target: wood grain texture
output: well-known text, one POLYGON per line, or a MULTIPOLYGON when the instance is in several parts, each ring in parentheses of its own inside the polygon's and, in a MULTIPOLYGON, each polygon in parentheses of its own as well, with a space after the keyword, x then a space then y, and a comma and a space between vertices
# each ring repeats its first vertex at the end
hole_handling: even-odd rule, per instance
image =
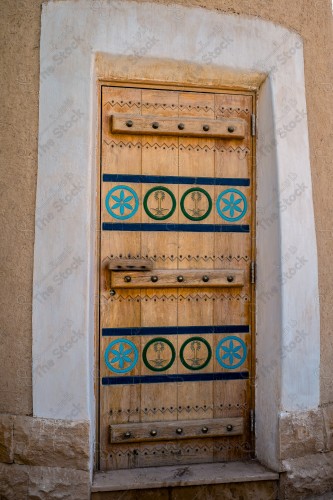
POLYGON ((250 264, 254 254, 253 221, 253 139, 250 134, 250 119, 252 111, 253 95, 103 86, 102 98, 101 174, 122 174, 158 176, 249 179, 249 186, 149 183, 140 177, 140 182, 101 182, 101 222, 123 222, 123 231, 101 231, 101 285, 100 328, 171 327, 249 325, 249 333, 207 333, 203 335, 187 333, 152 334, 101 336, 100 377, 146 376, 249 372, 249 379, 165 383, 100 386, 100 431, 101 465, 104 470, 247 459, 252 453, 252 436, 250 426, 250 411, 253 407, 252 365, 253 355, 253 330, 251 310, 253 287, 250 283, 250 264), (170 129, 182 122, 188 130, 189 124, 241 121, 245 138, 238 139, 230 133, 225 137, 184 136, 178 128, 175 135, 164 135, 151 127, 152 118, 170 129), (154 231, 154 225, 161 220, 165 224, 249 224, 251 233, 166 231, 154 231), (149 223, 151 231, 126 231, 126 223, 149 223), (242 424, 224 433, 223 419, 234 419, 242 424), (144 136, 125 122, 134 117, 144 129, 144 136), (185 422, 192 434, 178 434, 174 431, 185 422), (123 440, 121 436, 134 430, 140 438, 123 440), (112 131, 110 124, 112 114, 114 123, 121 123, 122 130, 112 131), (203 420, 209 429, 215 429, 214 434, 202 433, 203 420), (149 433, 157 426, 158 434, 153 438, 149 433), (138 201, 134 211, 133 190, 138 201), (109 442, 111 433, 118 442, 109 442), (209 211, 209 199, 213 202, 209 211))

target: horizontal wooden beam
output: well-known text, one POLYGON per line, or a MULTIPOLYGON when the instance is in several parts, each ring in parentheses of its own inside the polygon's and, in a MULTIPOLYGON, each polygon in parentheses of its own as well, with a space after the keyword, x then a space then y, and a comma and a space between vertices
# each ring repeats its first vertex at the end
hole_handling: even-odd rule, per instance
POLYGON ((244 287, 244 270, 227 269, 215 270, 195 270, 171 269, 169 270, 135 271, 111 271, 111 288, 168 288, 191 287, 244 287))
POLYGON ((111 123, 110 127, 112 133, 125 134, 154 135, 164 135, 196 137, 235 139, 243 139, 245 135, 246 124, 245 120, 237 118, 209 119, 202 117, 195 118, 189 117, 172 117, 141 115, 113 114, 111 117, 111 123))
POLYGON ((227 418, 180 421, 182 420, 174 421, 116 424, 110 426, 110 443, 138 442, 143 441, 153 441, 182 439, 215 437, 222 436, 234 436, 243 434, 244 422, 242 417, 229 417, 227 418))

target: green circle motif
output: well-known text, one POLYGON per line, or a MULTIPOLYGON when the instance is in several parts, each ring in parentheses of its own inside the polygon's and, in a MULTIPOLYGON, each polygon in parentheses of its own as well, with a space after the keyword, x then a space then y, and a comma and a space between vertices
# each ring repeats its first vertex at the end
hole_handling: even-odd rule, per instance
POLYGON ((174 347, 173 345, 168 339, 160 337, 158 337, 148 341, 143 350, 142 356, 145 366, 150 370, 159 372, 164 371, 171 367, 174 362, 176 356, 176 352, 174 347), (171 351, 171 358, 169 362, 164 366, 160 367, 154 366, 148 361, 147 356, 147 352, 150 346, 156 343, 164 343, 168 345, 171 351))
POLYGON ((181 347, 180 352, 180 358, 183 365, 190 370, 198 370, 202 369, 207 366, 211 359, 212 355, 212 350, 210 344, 204 338, 200 337, 191 337, 185 341, 181 347), (202 342, 206 347, 208 352, 207 357, 205 361, 199 365, 194 366, 193 364, 191 365, 186 362, 184 356, 184 351, 187 345, 191 342, 202 342))
POLYGON ((180 203, 181 208, 182 212, 186 218, 187 218, 194 221, 199 221, 204 219, 207 218, 210 213, 212 209, 212 200, 208 192, 203 189, 199 187, 195 187, 195 188, 188 189, 182 196, 180 203), (186 211, 185 206, 185 201, 186 197, 192 192, 198 192, 202 193, 206 196, 208 203, 208 208, 206 212, 202 215, 196 216, 191 215, 186 211))
MULTIPOLYGON (((145 211, 146 212, 148 216, 155 220, 163 220, 167 219, 172 216, 175 211, 176 207, 176 200, 174 195, 171 190, 163 186, 157 186, 147 191, 147 193, 145 194, 143 203, 145 211), (152 213, 148 207, 148 200, 151 194, 158 191, 166 192, 171 198, 172 204, 172 206, 170 210, 167 214, 163 215, 156 215, 152 213)), ((155 210, 167 210, 160 207, 155 210)))

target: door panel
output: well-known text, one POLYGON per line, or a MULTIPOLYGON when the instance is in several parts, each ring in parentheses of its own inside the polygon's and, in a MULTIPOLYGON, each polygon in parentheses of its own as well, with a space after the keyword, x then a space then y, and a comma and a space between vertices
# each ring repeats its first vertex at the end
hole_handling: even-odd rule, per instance
POLYGON ((254 253, 252 137, 251 133, 252 95, 102 86, 101 172, 100 361, 100 465, 102 470, 245 459, 251 456, 252 442, 249 413, 253 408, 253 393, 250 381, 253 376, 253 326, 251 322, 252 286, 250 282, 250 264, 254 253), (203 137, 203 131, 215 129, 210 120, 220 120, 227 137, 203 137), (112 132, 112 115, 117 117, 117 133, 112 132), (137 269, 143 258, 148 270, 137 269), (171 135, 162 135, 160 127, 166 127, 171 135), (184 136, 187 126, 195 136, 184 136), (118 271, 112 263, 122 263, 118 271), (237 126, 244 132, 237 137, 237 126))

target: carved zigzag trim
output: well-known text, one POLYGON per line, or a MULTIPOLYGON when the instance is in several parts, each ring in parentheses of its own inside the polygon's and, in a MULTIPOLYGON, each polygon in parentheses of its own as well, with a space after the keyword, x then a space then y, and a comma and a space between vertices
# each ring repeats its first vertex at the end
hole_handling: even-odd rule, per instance
POLYGON ((231 445, 230 438, 226 437, 222 438, 214 438, 220 442, 200 444, 191 445, 179 442, 179 444, 174 444, 145 446, 144 448, 139 448, 134 444, 130 448, 127 444, 126 448, 112 445, 112 451, 109 456, 128 456, 133 454, 137 456, 149 456, 153 455, 155 456, 162 455, 163 457, 173 455, 183 455, 184 457, 195 456, 202 454, 202 452, 219 452, 234 450, 245 452, 250 452, 251 446, 249 442, 242 442, 231 445))
POLYGON ((155 262, 161 261, 164 262, 168 261, 168 260, 172 262, 177 261, 181 262, 186 261, 190 262, 193 261, 197 262, 201 261, 206 262, 214 262, 218 261, 223 262, 227 261, 228 262, 236 261, 238 262, 243 261, 248 262, 250 257, 246 256, 244 257, 242 256, 187 256, 166 256, 162 255, 163 256, 153 256, 147 257, 151 260, 155 262))
MULTIPOLYGON (((193 152, 203 152, 201 151, 209 152, 222 152, 236 153, 240 159, 244 159, 250 152, 250 149, 246 147, 226 147, 222 145, 211 145, 207 144, 203 145, 199 144, 194 145, 192 144, 179 144, 180 151, 185 150, 193 152)), ((119 140, 121 141, 112 140, 108 142, 106 139, 102 139, 104 143, 111 148, 117 147, 122 148, 135 149, 135 148, 139 149, 143 148, 148 149, 164 149, 173 150, 178 148, 178 145, 174 143, 166 144, 165 142, 161 143, 139 142, 125 141, 119 140)))
POLYGON ((236 113, 239 115, 244 114, 248 115, 250 112, 248 108, 244 108, 228 106, 219 106, 215 108, 215 111, 223 114, 224 115, 229 115, 235 113, 236 113))
POLYGON ((112 107, 116 106, 122 108, 126 107, 131 108, 135 107, 138 108, 152 109, 156 110, 160 108, 160 109, 164 109, 177 110, 184 111, 184 110, 208 113, 209 112, 214 111, 214 108, 209 106, 197 105, 170 104, 162 103, 153 103, 137 101, 136 102, 128 101, 124 102, 124 101, 109 100, 104 103, 104 107, 108 105, 112 107))
POLYGON ((141 102, 137 101, 138 102, 126 101, 121 101, 109 100, 104 103, 103 107, 108 106, 112 107, 117 106, 121 108, 122 108, 126 107, 131 108, 135 107, 139 109, 141 108, 141 102))
POLYGON ((235 113, 239 115, 244 114, 248 115, 251 111, 247 108, 241 108, 238 106, 219 106, 215 107, 204 105, 195 105, 173 104, 141 102, 142 101, 125 101, 107 100, 103 105, 103 107, 107 106, 114 107, 116 106, 122 108, 126 107, 129 108, 134 108, 157 109, 161 108, 162 109, 178 110, 183 111, 185 110, 198 112, 202 111, 206 113, 210 112, 221 113, 224 115, 229 115, 235 113))
POLYGON ((149 149, 147 148, 155 149, 159 148, 160 149, 174 149, 178 148, 178 145, 174 143, 169 144, 163 143, 138 142, 126 141, 121 141, 112 140, 109 142, 105 139, 102 141, 112 148, 117 147, 122 148, 135 149, 135 148, 139 149, 144 148, 149 149))
POLYGON ((239 294, 235 295, 227 294, 216 294, 210 293, 191 295, 181 295, 177 296, 173 294, 167 295, 154 295, 150 296, 146 295, 124 296, 117 292, 115 296, 109 297, 103 297, 105 302, 111 301, 128 302, 146 302, 151 301, 156 302, 160 302, 189 301, 236 301, 249 302, 249 296, 245 294, 243 295, 239 294))
POLYGON ((158 108, 175 110, 177 109, 181 111, 186 110, 191 111, 195 111, 197 112, 202 111, 206 113, 212 111, 214 111, 214 108, 206 105, 205 106, 199 105, 191 105, 177 104, 173 104, 149 103, 144 103, 143 101, 142 105, 144 108, 149 109, 149 108, 158 109, 158 108))
POLYGON ((112 254, 103 259, 103 263, 107 262, 114 258, 129 258, 133 260, 140 260, 145 259, 150 260, 155 262, 160 261, 164 262, 169 261, 173 262, 178 261, 195 261, 197 262, 201 260, 205 262, 211 261, 215 262, 216 261, 229 261, 227 262, 235 261, 239 262, 242 261, 249 262, 249 256, 223 256, 225 255, 217 256, 190 256, 192 255, 184 256, 175 256, 161 255, 157 256, 141 255, 134 256, 130 255, 126 256, 122 255, 117 256, 112 254))

